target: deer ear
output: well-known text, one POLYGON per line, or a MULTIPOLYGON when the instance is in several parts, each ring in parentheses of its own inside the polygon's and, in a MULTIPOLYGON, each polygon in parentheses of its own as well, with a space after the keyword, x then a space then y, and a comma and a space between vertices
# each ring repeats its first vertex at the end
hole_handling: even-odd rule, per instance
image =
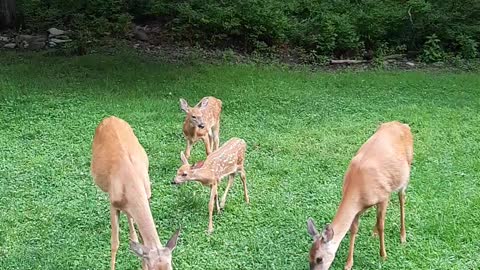
POLYGON ((180 101, 180 107, 184 112, 188 112, 189 108, 187 101, 185 99, 181 98, 180 101))
POLYGON ((148 253, 148 248, 147 248, 141 244, 137 242, 130 240, 130 248, 133 253, 137 256, 142 258, 146 258, 148 253))
POLYGON ((315 226, 314 222, 312 218, 309 218, 307 221, 307 230, 310 235, 312 238, 316 238, 320 235, 319 234, 315 226))
POLYGON ((333 229, 330 224, 327 224, 323 231, 322 232, 322 240, 324 243, 328 243, 329 242, 333 239, 334 233, 333 229))
POLYGON ((183 150, 180 155, 181 156, 181 160, 184 165, 188 165, 188 163, 189 165, 188 160, 184 154, 183 150))
POLYGON ((180 229, 177 229, 177 230, 168 241, 166 245, 166 247, 172 251, 176 248, 177 243, 180 231, 180 229))
POLYGON ((204 108, 208 105, 208 98, 204 98, 201 103, 201 106, 199 107, 204 108))

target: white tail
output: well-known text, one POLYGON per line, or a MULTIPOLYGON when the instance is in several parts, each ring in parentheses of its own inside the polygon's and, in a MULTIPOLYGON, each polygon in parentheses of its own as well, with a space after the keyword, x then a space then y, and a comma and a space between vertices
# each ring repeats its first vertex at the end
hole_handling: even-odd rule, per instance
POLYGON ((142 146, 141 146, 128 123, 118 118, 112 116, 103 120, 97 128, 93 139, 91 172, 95 182, 101 190, 109 194, 111 215, 111 270, 115 269, 115 259, 119 244, 119 217, 120 211, 124 212, 128 218, 129 229, 132 251, 143 260, 141 268, 152 270, 171 270, 172 252, 176 245, 179 232, 178 230, 168 242, 166 247, 162 247, 155 226, 148 200, 151 195, 150 182, 148 172, 148 158, 142 146), (134 221, 137 225, 143 240, 143 245, 138 243, 138 238, 135 230, 134 221))
POLYGON ((359 217, 369 207, 376 205, 377 209, 377 220, 374 230, 374 234, 378 234, 380 238, 380 254, 385 260, 387 256, 384 243, 384 223, 387 207, 391 193, 398 191, 399 195, 401 214, 401 225, 400 238, 402 243, 406 241, 404 206, 405 200, 405 191, 409 181, 411 165, 413 157, 413 137, 408 125, 397 122, 389 122, 381 125, 376 132, 359 150, 351 162, 345 175, 343 189, 343 197, 335 217, 330 225, 326 226, 320 234, 310 218, 307 223, 309 234, 313 237, 314 241, 310 251, 309 261, 311 270, 329 269, 341 241, 349 229, 351 237, 348 257, 345 269, 350 270, 353 265, 353 255, 355 238, 358 231, 359 217))
POLYGON ((232 138, 218 149, 208 156, 204 162, 200 162, 191 167, 182 151, 181 158, 183 165, 178 169, 177 174, 172 183, 173 184, 180 184, 189 181, 197 181, 211 188, 211 193, 209 205, 209 218, 208 233, 213 232, 213 214, 214 204, 216 200, 217 212, 224 208, 227 195, 236 174, 240 174, 241 179, 243 184, 245 200, 248 205, 249 201, 248 192, 246 184, 246 177, 244 165, 246 145, 244 140, 236 138, 232 138), (217 189, 221 179, 228 175, 229 180, 220 204, 218 201, 218 194, 217 189))
POLYGON ((206 150, 206 154, 208 155, 219 147, 220 116, 222 108, 222 101, 213 97, 205 97, 194 107, 189 107, 188 103, 184 99, 180 99, 180 108, 187 114, 183 126, 183 130, 187 143, 185 154, 186 158, 189 159, 192 146, 199 140, 203 140, 206 150))

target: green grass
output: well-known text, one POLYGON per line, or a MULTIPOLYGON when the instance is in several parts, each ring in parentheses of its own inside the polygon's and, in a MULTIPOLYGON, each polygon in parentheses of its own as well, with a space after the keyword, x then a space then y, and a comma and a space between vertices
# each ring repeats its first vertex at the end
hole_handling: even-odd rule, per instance
MULTIPOLYGON (((370 210, 362 217, 355 253, 355 269, 479 269, 480 239, 480 74, 399 72, 321 73, 286 70, 274 67, 236 66, 184 66, 164 65, 133 56, 89 56, 74 58, 48 58, 37 55, 15 56, 11 54, 1 54, 0 75, 0 269, 108 269, 110 257, 110 231, 108 197, 96 188, 89 173, 91 140, 96 126, 105 116, 115 115, 129 122, 149 155, 153 197, 152 210, 163 244, 177 228, 183 226, 182 234, 174 255, 174 269, 308 269, 307 254, 312 242, 306 231, 306 218, 312 216, 319 227, 332 220, 340 199, 343 175, 352 156, 382 121, 399 120, 410 124, 415 136, 415 157, 406 206, 407 228, 407 245, 399 244, 399 208, 397 195, 393 196, 387 212, 386 231, 387 262, 380 261, 378 239, 371 236, 376 213, 370 210), (237 178, 228 198, 225 211, 214 216, 215 233, 207 235, 209 189, 194 183, 178 187, 169 185, 180 163, 179 153, 185 146, 181 131, 183 116, 178 101, 181 96, 194 103, 207 94, 223 99, 221 142, 233 136, 244 138, 248 145, 246 168, 251 205, 244 204, 241 183, 237 178)), ((120 250, 117 257, 117 269, 140 269, 140 261, 128 251, 126 218, 122 216, 120 250)), ((339 250, 332 269, 343 269, 348 247, 347 236, 339 250)), ((194 147, 193 160, 204 159, 203 144, 194 147)))

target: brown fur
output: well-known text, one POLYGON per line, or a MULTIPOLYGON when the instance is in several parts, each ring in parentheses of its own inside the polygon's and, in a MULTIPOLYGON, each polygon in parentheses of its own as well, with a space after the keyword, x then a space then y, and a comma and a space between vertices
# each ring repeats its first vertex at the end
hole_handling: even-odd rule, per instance
MULTIPOLYGON (((377 205, 377 223, 374 229, 374 233, 380 235, 380 254, 385 260, 386 256, 384 241, 384 223, 387 205, 392 192, 399 192, 401 211, 401 242, 405 242, 406 238, 404 218, 404 210, 405 190, 409 182, 410 170, 413 158, 413 137, 408 125, 395 121, 382 124, 373 136, 366 141, 358 151, 349 166, 345 175, 343 189, 343 197, 336 215, 331 225, 326 227, 334 233, 332 241, 325 241, 324 237, 313 234, 314 240, 310 253, 310 261, 311 269, 328 269, 333 259, 328 255, 336 252, 341 241, 349 229, 351 233, 349 253, 345 269, 350 269, 353 265, 353 253, 355 237, 358 230, 359 216, 368 208, 377 205), (318 258, 322 259, 322 264, 315 263, 318 258)), ((309 232, 315 231, 309 220, 309 232)))
POLYGON ((209 155, 200 167, 189 165, 188 161, 182 151, 181 156, 183 165, 178 169, 177 174, 173 181, 174 184, 180 184, 189 181, 197 181, 206 186, 209 186, 211 190, 211 195, 209 205, 209 222, 208 231, 210 234, 213 230, 213 213, 214 203, 216 200, 217 211, 224 207, 228 191, 233 183, 234 177, 236 174, 240 174, 244 189, 245 201, 249 203, 248 193, 246 183, 246 176, 244 168, 244 164, 246 147, 245 141, 237 138, 232 138, 215 151, 209 155), (229 177, 229 181, 228 183, 220 205, 218 202, 218 194, 217 189, 221 179, 228 175, 229 177))
POLYGON ((110 202, 112 230, 111 253, 111 270, 115 269, 115 259, 119 244, 119 211, 125 212, 128 217, 130 239, 133 245, 149 252, 141 256, 150 260, 143 262, 143 269, 154 270, 171 270, 171 252, 178 236, 178 231, 174 236, 174 240, 169 247, 163 249, 158 236, 148 202, 151 195, 150 179, 148 173, 148 158, 146 153, 127 122, 112 116, 103 120, 96 129, 92 146, 92 154, 91 173, 97 186, 103 191, 109 194, 110 202), (138 244, 138 238, 134 226, 134 221, 137 225, 145 245, 138 244))
POLYGON ((219 147, 220 116, 222 108, 222 101, 214 97, 204 97, 195 107, 189 107, 185 100, 181 99, 181 107, 186 113, 186 115, 183 126, 183 132, 187 142, 185 153, 187 159, 190 158, 191 149, 196 142, 200 140, 204 141, 207 156, 208 155, 219 147), (200 129, 199 125, 204 125, 204 127, 200 129))

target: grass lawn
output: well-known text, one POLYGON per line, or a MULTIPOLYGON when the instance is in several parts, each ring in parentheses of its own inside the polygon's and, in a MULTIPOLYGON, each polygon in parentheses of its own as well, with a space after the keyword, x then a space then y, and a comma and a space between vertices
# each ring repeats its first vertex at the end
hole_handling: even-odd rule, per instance
MULTIPOLYGON (((163 244, 180 225, 183 229, 174 257, 174 269, 308 269, 307 255, 312 241, 306 231, 306 218, 312 216, 319 227, 332 220, 340 200, 343 175, 351 158, 382 121, 399 120, 409 124, 415 136, 414 164, 406 203, 407 245, 400 245, 398 196, 392 196, 386 219, 386 245, 389 260, 382 262, 379 256, 379 241, 370 235, 376 218, 374 208, 362 215, 355 253, 354 269, 480 269, 480 74, 409 72, 365 72, 319 73, 242 65, 202 66, 165 65, 130 55, 112 56, 93 55, 75 58, 44 57, 37 55, 16 56, 2 53, 0 67, 0 269, 108 269, 110 258, 110 226, 108 197, 94 185, 89 172, 91 153, 90 147, 95 127, 105 116, 116 115, 130 123, 149 156, 153 198, 152 211, 163 244), (246 166, 251 205, 244 204, 240 179, 236 178, 223 213, 214 215, 214 234, 207 236, 209 190, 196 183, 173 187, 170 182, 180 164, 179 152, 185 148, 181 127, 184 115, 179 108, 179 98, 184 96, 192 105, 205 95, 214 95, 224 101, 220 137, 222 143, 233 136, 245 139, 248 145, 246 166)), ((128 230, 126 219, 122 214, 120 248, 117 258, 117 269, 140 269, 140 261, 128 249, 128 230)), ((348 247, 348 234, 339 249, 332 269, 343 269, 348 247)), ((205 158, 203 144, 197 144, 192 155, 193 161, 205 158)), ((225 178, 219 192, 223 194, 225 178)))

